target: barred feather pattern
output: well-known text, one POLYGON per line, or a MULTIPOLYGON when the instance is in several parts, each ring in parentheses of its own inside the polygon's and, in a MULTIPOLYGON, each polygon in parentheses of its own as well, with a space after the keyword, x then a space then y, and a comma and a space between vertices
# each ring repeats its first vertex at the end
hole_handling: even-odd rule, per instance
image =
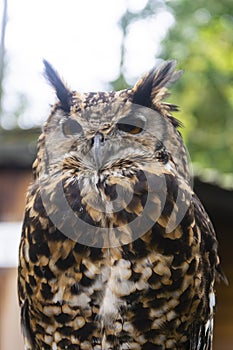
POLYGON ((59 100, 53 107, 38 142, 38 154, 33 166, 34 180, 28 190, 19 254, 18 283, 19 302, 21 307, 21 320, 26 350, 59 350, 64 349, 123 350, 127 349, 158 350, 172 349, 212 350, 213 324, 215 305, 215 280, 221 273, 216 235, 208 215, 191 187, 187 152, 177 128, 181 125, 170 113, 177 108, 162 101, 166 95, 168 86, 181 75, 175 71, 175 61, 168 61, 148 73, 131 89, 116 92, 80 93, 70 91, 49 63, 45 61, 46 75, 54 87, 59 100), (65 199, 62 208, 61 198, 65 199))

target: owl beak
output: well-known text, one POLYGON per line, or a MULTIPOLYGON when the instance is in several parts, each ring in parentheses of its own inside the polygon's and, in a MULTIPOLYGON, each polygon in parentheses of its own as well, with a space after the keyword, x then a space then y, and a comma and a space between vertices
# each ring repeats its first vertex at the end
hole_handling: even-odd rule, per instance
POLYGON ((96 133, 93 139, 93 146, 92 146, 95 163, 97 170, 99 170, 102 164, 102 149, 104 145, 104 136, 103 134, 98 132, 99 133, 96 133))

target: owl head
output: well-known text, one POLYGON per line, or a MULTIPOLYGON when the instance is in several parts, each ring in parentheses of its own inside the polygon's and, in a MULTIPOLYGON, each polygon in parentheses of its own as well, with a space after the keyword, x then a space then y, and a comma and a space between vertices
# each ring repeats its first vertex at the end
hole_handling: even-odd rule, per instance
POLYGON ((170 113, 177 110, 177 106, 163 102, 164 97, 168 96, 167 87, 181 76, 182 71, 175 71, 176 61, 168 61, 153 69, 140 79, 133 88, 119 91, 86 93, 80 93, 70 90, 63 82, 57 73, 48 62, 44 61, 46 77, 55 90, 59 101, 53 107, 50 115, 44 127, 44 134, 53 136, 47 139, 47 149, 57 151, 59 155, 70 153, 81 162, 84 167, 98 169, 99 175, 106 168, 113 169, 120 161, 143 162, 157 155, 158 162, 165 165, 169 160, 173 160, 178 171, 182 176, 186 174, 185 164, 180 164, 180 157, 183 145, 179 134, 176 129, 181 124, 170 113))
MULTIPOLYGON (((170 174, 188 180, 187 157, 182 139, 177 129, 180 123, 170 114, 178 108, 174 105, 163 102, 169 85, 180 77, 182 71, 175 71, 176 61, 168 61, 153 69, 141 78, 133 88, 119 91, 80 93, 69 89, 49 63, 44 61, 46 77, 55 90, 58 100, 52 108, 49 118, 45 124, 39 142, 38 157, 34 164, 34 171, 44 190, 44 202, 51 203, 57 195, 57 201, 53 206, 58 208, 60 199, 64 193, 66 203, 62 203, 64 213, 68 211, 67 203, 79 218, 84 215, 83 221, 90 223, 94 227, 122 227, 142 212, 145 200, 148 196, 148 186, 159 189, 163 187, 163 174, 170 174), (148 181, 157 181, 157 184, 148 184, 148 181), (128 215, 124 214, 126 206, 128 215)), ((61 208, 54 210, 49 203, 47 208, 48 214, 61 213, 61 208)), ((161 204, 165 199, 165 195, 160 194, 161 204)), ((75 217, 69 217, 69 222, 75 222, 75 217)))

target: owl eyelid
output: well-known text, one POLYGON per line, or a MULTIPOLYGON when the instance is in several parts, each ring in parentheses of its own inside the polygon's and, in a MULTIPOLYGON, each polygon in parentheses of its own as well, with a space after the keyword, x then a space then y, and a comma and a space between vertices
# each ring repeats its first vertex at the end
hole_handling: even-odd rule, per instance
POLYGON ((82 133, 83 131, 83 129, 79 122, 71 118, 67 118, 63 120, 62 120, 60 124, 61 124, 62 131, 64 135, 68 137, 71 136, 82 133))
POLYGON ((132 134, 137 134, 141 133, 143 129, 139 127, 129 124, 124 124, 118 123, 120 124, 117 124, 119 130, 132 134))
POLYGON ((124 132, 126 132, 132 134, 138 134, 142 132, 144 130, 145 126, 145 122, 144 118, 141 118, 129 115, 129 116, 122 117, 116 124, 118 129, 124 132))

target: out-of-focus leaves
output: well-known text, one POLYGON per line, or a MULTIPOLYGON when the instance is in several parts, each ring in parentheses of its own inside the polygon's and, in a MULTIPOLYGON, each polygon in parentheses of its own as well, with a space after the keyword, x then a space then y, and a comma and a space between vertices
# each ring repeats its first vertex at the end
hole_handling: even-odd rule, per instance
POLYGON ((226 0, 221 1, 213 0, 202 1, 176 0, 168 3, 168 8, 173 14, 176 21, 162 44, 162 57, 167 58, 176 58, 180 66, 186 70, 184 75, 173 91, 172 100, 181 106, 181 112, 179 118, 183 121, 185 128, 182 132, 185 137, 192 160, 198 167, 218 169, 220 172, 227 173, 233 172, 233 89, 232 85, 233 79, 233 2, 226 0))

